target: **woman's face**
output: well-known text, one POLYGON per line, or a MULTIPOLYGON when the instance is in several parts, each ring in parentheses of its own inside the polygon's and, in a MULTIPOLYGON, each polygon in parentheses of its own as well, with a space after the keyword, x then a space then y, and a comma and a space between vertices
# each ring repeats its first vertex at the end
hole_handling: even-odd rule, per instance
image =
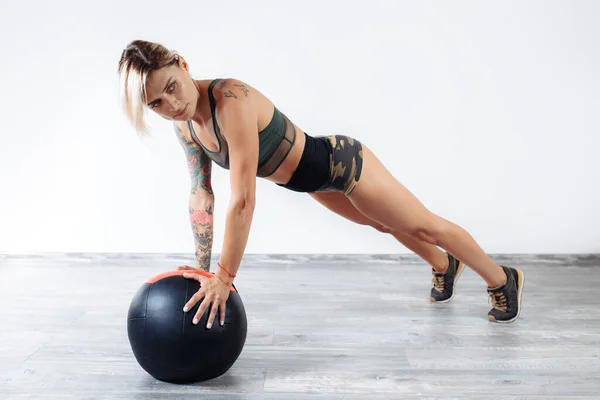
POLYGON ((179 57, 179 63, 167 66, 154 71, 148 76, 146 84, 147 100, 147 106, 159 115, 168 120, 186 121, 193 116, 198 96, 198 91, 193 80, 188 73, 189 67, 180 55, 179 57))

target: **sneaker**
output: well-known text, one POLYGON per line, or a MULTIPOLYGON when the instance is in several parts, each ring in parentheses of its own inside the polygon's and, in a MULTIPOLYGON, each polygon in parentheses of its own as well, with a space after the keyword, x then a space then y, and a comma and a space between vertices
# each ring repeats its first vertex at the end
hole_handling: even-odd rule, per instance
POLYGON ((507 282, 502 286, 495 288, 488 288, 487 291, 493 305, 493 307, 488 314, 488 320, 499 323, 509 323, 514 321, 519 317, 521 310, 521 303, 524 280, 524 274, 520 269, 501 266, 507 275, 507 282))
POLYGON ((448 302, 454 297, 454 287, 458 278, 464 269, 464 264, 460 261, 456 259, 451 255, 447 253, 448 254, 449 264, 447 271, 444 273, 439 273, 432 269, 432 279, 433 287, 430 294, 430 301, 440 303, 448 302))

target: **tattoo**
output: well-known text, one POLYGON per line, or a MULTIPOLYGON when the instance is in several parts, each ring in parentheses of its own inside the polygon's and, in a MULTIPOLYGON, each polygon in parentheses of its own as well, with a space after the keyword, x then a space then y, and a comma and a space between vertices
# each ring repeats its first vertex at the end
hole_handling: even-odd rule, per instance
POLYGON ((187 139, 180 128, 175 124, 175 128, 178 139, 183 148, 186 158, 191 179, 191 194, 195 194, 200 189, 204 190, 210 194, 213 194, 211 182, 211 175, 212 163, 210 159, 202 149, 194 142, 187 139))
POLYGON ((192 186, 191 190, 194 195, 199 188, 206 191, 210 194, 214 194, 213 193, 211 182, 211 175, 212 163, 209 157, 202 151, 199 161, 199 173, 195 175, 192 181, 192 186))
POLYGON ((196 247, 195 255, 198 267, 203 270, 208 271, 210 270, 213 236, 213 204, 209 204, 204 210, 200 209, 195 209, 190 206, 189 211, 190 219, 196 247))
MULTIPOLYGON (((230 98, 238 99, 238 95, 235 93, 230 89, 226 89, 227 83, 228 83, 228 79, 223 79, 217 84, 217 88, 222 91, 224 92, 224 96, 230 98)), ((247 97, 250 90, 247 88, 245 84, 239 83, 235 83, 237 84, 233 84, 234 87, 239 89, 243 94, 246 98, 247 97)))
POLYGON ((238 87, 244 94, 246 98, 248 95, 249 89, 246 88, 245 85, 241 84, 234 84, 234 86, 238 87))
POLYGON ((239 98, 230 90, 228 90, 228 91, 224 93, 225 97, 232 97, 236 99, 239 98))

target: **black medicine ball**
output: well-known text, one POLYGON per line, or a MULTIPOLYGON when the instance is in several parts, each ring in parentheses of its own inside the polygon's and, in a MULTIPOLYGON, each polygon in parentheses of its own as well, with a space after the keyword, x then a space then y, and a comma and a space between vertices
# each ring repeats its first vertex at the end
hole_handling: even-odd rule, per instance
POLYGON ((147 280, 140 288, 132 299, 128 313, 127 324, 128 335, 133 354, 142 368, 153 377, 162 381, 174 383, 191 383, 204 381, 216 378, 228 371, 238 358, 244 346, 247 334, 247 318, 241 298, 233 284, 226 304, 225 323, 221 327, 218 310, 210 330, 206 328, 210 307, 206 311, 196 326, 191 322, 201 303, 200 301, 187 313, 183 311, 184 305, 200 287, 200 283, 195 280, 184 278, 183 273, 190 272, 212 277, 212 273, 202 271, 178 270, 159 274, 147 280))

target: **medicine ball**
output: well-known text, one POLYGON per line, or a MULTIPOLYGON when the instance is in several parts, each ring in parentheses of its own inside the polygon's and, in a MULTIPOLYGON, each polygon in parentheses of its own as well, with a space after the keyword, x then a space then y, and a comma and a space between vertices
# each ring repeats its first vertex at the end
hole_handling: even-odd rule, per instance
POLYGON ((128 313, 127 324, 128 337, 134 356, 142 368, 153 377, 159 380, 172 383, 191 383, 205 381, 218 377, 228 371, 238 358, 245 343, 247 332, 247 320, 245 310, 237 289, 233 284, 226 305, 224 326, 220 326, 218 310, 210 330, 206 328, 211 306, 205 312, 198 324, 191 323, 203 299, 187 312, 183 312, 183 307, 200 287, 200 282, 182 277, 185 272, 201 274, 209 278, 214 274, 205 271, 191 270, 178 270, 163 273, 148 279, 140 288, 132 299, 128 313))

